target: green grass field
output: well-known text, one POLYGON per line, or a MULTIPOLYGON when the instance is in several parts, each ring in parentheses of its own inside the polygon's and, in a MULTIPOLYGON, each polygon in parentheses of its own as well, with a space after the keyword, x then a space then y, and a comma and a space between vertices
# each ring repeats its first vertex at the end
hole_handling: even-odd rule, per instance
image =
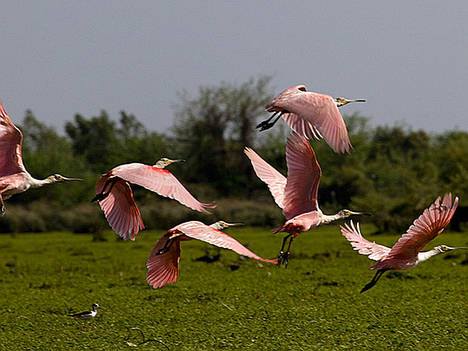
MULTIPOLYGON (((408 272, 385 274, 376 286, 364 294, 359 294, 360 289, 372 278, 373 272, 367 269, 373 262, 353 251, 347 241, 340 235, 338 226, 332 225, 302 235, 293 243, 292 254, 288 270, 269 264, 260 264, 253 260, 240 260, 236 254, 194 241, 182 243, 182 254, 179 281, 158 290, 150 288, 145 281, 147 257, 162 232, 142 232, 134 243, 117 241, 114 233, 106 233, 107 242, 91 242, 91 236, 60 233, 0 236, 0 277, 1 287, 0 350, 32 349, 37 350, 95 349, 102 350, 136 349, 126 342, 137 344, 143 340, 136 329, 129 333, 129 328, 139 328, 147 339, 161 340, 167 346, 151 341, 141 345, 137 349, 169 350, 312 350, 316 349, 331 350, 347 349, 364 350, 412 349, 416 350, 467 349, 468 341, 468 254, 461 251, 438 256, 408 272), (88 309, 95 301, 103 307, 93 321, 76 321, 66 315, 88 309), (213 264, 194 260, 206 254, 208 249, 211 254, 221 253, 221 259, 213 264)), ((275 236, 265 229, 235 228, 227 231, 255 252, 267 258, 275 257, 281 244, 282 234, 275 236)), ((453 246, 468 246, 468 234, 443 233, 430 247, 443 243, 453 246)), ((390 246, 398 237, 381 235, 369 238, 390 246)), ((364 236, 371 230, 363 226, 364 236)))

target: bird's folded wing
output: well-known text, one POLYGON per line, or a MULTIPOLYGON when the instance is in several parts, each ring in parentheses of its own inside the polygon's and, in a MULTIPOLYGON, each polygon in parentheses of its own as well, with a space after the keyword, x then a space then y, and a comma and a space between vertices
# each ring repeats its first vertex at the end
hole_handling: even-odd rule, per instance
POLYGON ((432 240, 441 233, 449 223, 453 216, 458 204, 458 197, 456 197, 452 203, 452 194, 450 193, 445 195, 442 201, 439 196, 430 207, 425 209, 421 215, 415 220, 406 233, 402 235, 392 248, 388 256, 389 260, 391 258, 414 257, 432 240))
POLYGON ((327 95, 319 94, 311 92, 306 92, 292 96, 280 102, 280 107, 293 114, 291 115, 285 114, 283 117, 290 127, 297 132, 302 135, 312 138, 322 137, 337 154, 349 153, 351 145, 345 123, 332 97, 327 95))
POLYGON ((351 220, 350 224, 346 223, 344 225, 340 226, 342 234, 350 243, 352 245, 353 249, 364 255, 368 255, 369 259, 378 261, 387 256, 391 249, 388 247, 371 242, 365 239, 362 235, 360 229, 359 223, 355 226, 351 220))
POLYGON ((277 205, 281 208, 283 208, 284 189, 287 181, 285 177, 265 161, 253 150, 247 147, 244 150, 244 152, 250 160, 256 174, 263 182, 267 184, 270 191, 277 205))
POLYGON ((210 212, 206 209, 215 207, 214 205, 198 202, 189 192, 177 179, 174 175, 167 170, 139 163, 132 163, 118 166, 111 171, 113 175, 115 175, 129 182, 139 185, 157 193, 160 195, 176 200, 182 204, 194 210, 206 213, 210 212))
POLYGON ((152 251, 147 262, 147 276, 146 278, 148 283, 155 288, 161 288, 165 285, 177 281, 178 273, 178 265, 180 258, 180 239, 175 238, 168 251, 162 254, 158 254, 161 249, 165 246, 167 241, 172 233, 169 232, 161 237, 152 251))
POLYGON ((284 193, 283 206, 283 212, 286 218, 290 219, 298 215, 318 209, 318 201, 317 203, 318 190, 321 174, 321 169, 317 161, 314 151, 306 138, 293 132, 288 137, 286 151, 286 155, 288 170, 288 175, 287 182, 284 193))
MULTIPOLYGON (((132 191, 130 185, 125 181, 118 178, 113 178, 114 183, 110 193, 105 199, 98 201, 101 208, 109 224, 114 231, 125 240, 130 239, 135 241, 135 235, 141 230, 145 228, 138 208, 134 201, 132 191)), ((96 192, 97 194, 101 193, 106 183, 109 179, 109 175, 103 175, 97 183, 96 186, 96 192)), ((107 192, 111 185, 107 185, 104 191, 107 192)))
POLYGON ((22 161, 21 149, 23 136, 20 130, 14 125, 4 108, 0 100, 0 177, 22 172, 27 172, 22 161))
POLYGON ((232 250, 240 255, 241 255, 256 259, 261 261, 273 263, 277 263, 277 259, 271 260, 262 258, 251 251, 238 242, 238 241, 226 234, 202 223, 197 221, 191 221, 180 224, 171 230, 178 230, 186 235, 186 236, 203 241, 216 246, 232 250))

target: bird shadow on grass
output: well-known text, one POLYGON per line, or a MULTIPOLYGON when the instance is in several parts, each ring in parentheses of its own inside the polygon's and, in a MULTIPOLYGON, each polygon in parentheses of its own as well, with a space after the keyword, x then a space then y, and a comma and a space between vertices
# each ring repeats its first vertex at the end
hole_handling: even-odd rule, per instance
POLYGON ((221 255, 221 250, 218 248, 212 249, 214 248, 204 248, 204 255, 203 255, 192 260, 198 262, 213 263, 219 261, 220 261, 221 255))
POLYGON ((70 256, 92 256, 94 255, 93 252, 85 249, 71 249, 70 256))
POLYGON ((410 275, 399 272, 393 271, 395 272, 389 272, 386 276, 385 275, 386 279, 390 279, 407 280, 411 280, 415 279, 415 277, 410 275))

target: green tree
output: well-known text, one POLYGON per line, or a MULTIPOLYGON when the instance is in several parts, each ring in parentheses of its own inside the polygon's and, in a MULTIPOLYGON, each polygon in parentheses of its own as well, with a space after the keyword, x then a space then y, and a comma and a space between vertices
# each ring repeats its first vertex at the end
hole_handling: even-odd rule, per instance
POLYGON ((239 85, 224 83, 214 87, 201 87, 197 98, 190 98, 186 92, 180 95, 181 102, 176 107, 176 120, 173 130, 181 155, 187 159, 185 178, 192 182, 207 182, 213 185, 225 195, 233 195, 251 179, 252 173, 248 161, 243 155, 243 147, 253 145, 254 128, 258 118, 265 114, 264 107, 272 98, 269 88, 270 77, 259 77, 239 85))

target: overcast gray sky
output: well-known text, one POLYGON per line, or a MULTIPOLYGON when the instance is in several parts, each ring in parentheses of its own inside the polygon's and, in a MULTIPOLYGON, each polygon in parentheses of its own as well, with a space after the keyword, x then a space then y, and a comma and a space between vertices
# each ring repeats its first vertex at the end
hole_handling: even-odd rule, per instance
POLYGON ((62 132, 65 121, 71 121, 76 112, 89 117, 105 109, 116 119, 121 109, 133 113, 151 130, 165 131, 172 125, 173 117, 172 105, 177 102, 177 92, 185 89, 195 96, 199 85, 215 85, 222 81, 241 82, 260 74, 272 74, 275 94, 292 85, 305 83, 310 90, 350 98, 367 98, 368 104, 348 105, 341 110, 346 113, 357 111, 372 118, 373 125, 404 122, 416 129, 440 131, 456 128, 468 130, 468 121, 465 111, 468 75, 468 2, 464 1, 270 1, 73 1, 3 1, 0 12, 0 95, 13 121, 22 121, 26 109, 31 108, 39 120, 54 125, 62 132))

